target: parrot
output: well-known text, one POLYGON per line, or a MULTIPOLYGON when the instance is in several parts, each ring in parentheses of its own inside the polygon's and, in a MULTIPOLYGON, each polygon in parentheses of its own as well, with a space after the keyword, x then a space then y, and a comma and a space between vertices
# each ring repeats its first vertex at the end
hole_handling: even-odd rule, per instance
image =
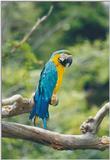
POLYGON ((59 50, 52 53, 49 60, 44 66, 44 67, 41 72, 39 81, 38 86, 35 91, 34 98, 34 104, 30 113, 29 119, 34 119, 34 124, 35 126, 38 125, 38 119, 41 118, 43 123, 43 128, 46 129, 47 129, 47 121, 49 118, 49 105, 56 105, 58 104, 58 100, 56 95, 61 85, 64 72, 65 68, 71 66, 72 62, 73 61, 72 56, 68 50, 62 49, 64 50, 59 50))

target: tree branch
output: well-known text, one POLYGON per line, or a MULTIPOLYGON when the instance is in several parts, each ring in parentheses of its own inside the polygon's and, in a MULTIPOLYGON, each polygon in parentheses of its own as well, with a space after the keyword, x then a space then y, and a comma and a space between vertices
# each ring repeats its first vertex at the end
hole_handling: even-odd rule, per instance
POLYGON ((82 149, 94 149, 103 150, 109 147, 110 142, 110 138, 106 137, 99 138, 89 134, 79 135, 67 135, 61 134, 43 129, 37 127, 33 127, 25 125, 9 122, 2 122, 2 136, 4 137, 22 139, 27 140, 43 144, 51 147, 58 150, 65 150, 82 149))
MULTIPOLYGON (((110 138, 108 137, 98 137, 95 135, 98 129, 100 124, 110 108, 110 103, 106 103, 96 114, 94 117, 89 117, 81 126, 82 135, 66 135, 53 132, 36 127, 33 127, 25 125, 15 123, 7 122, 2 122, 2 132, 3 137, 16 138, 32 141, 46 145, 47 145, 59 150, 64 150, 83 149, 94 149, 103 150, 109 147, 110 142, 110 138)), ((34 94, 33 94, 31 99, 24 98, 20 95, 15 95, 2 101, 2 117, 4 118, 13 116, 21 114, 30 112, 34 104, 33 99, 34 94)))
POLYGON ((24 98, 20 95, 15 95, 11 97, 6 99, 2 100, 2 107, 3 105, 2 110, 2 118, 12 117, 13 116, 21 114, 30 112, 32 108, 32 107, 34 104, 33 99, 30 99, 24 98))
MULTIPOLYGON (((24 98, 20 95, 15 95, 9 98, 5 99, 2 100, 2 107, 3 105, 2 110, 2 118, 5 118, 14 116, 30 112, 31 111, 34 104, 34 100, 33 99, 34 93, 33 93, 31 98, 30 99, 26 98, 24 98)), ((53 95, 50 103, 51 105, 56 106, 58 103, 58 99, 56 95, 53 95)))
POLYGON ((80 128, 82 132, 83 133, 87 133, 88 132, 94 134, 97 132, 100 124, 107 113, 108 112, 109 112, 110 107, 110 103, 106 103, 97 113, 95 116, 96 117, 90 117, 84 122, 83 123, 80 128))
POLYGON ((45 15, 41 18, 37 20, 37 21, 31 29, 23 38, 17 45, 15 45, 11 51, 12 53, 16 51, 16 49, 20 47, 23 43, 27 41, 32 34, 39 26, 39 25, 47 19, 51 13, 53 9, 53 6, 51 6, 47 14, 48 15, 45 15))

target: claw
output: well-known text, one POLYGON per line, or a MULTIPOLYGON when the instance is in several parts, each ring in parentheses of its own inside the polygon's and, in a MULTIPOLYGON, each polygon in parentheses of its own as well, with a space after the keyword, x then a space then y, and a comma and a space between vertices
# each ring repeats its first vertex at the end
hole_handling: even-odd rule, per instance
POLYGON ((53 94, 51 100, 50 104, 54 106, 58 105, 59 101, 56 94, 53 94))

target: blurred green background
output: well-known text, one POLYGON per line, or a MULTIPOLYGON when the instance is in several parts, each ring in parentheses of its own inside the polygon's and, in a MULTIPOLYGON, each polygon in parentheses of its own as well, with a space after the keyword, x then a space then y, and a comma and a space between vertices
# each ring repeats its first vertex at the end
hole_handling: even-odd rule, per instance
MULTIPOLYGON (((61 49, 68 49, 72 53, 74 61, 72 66, 68 69, 66 69, 62 85, 58 94, 59 98, 59 105, 55 107, 50 106, 50 119, 48 122, 48 129, 54 131, 66 134, 80 134, 80 124, 87 119, 90 114, 94 116, 101 106, 108 101, 108 85, 109 81, 108 74, 108 6, 103 2, 2 2, 2 75, 2 98, 10 97, 15 94, 21 94, 26 97, 30 97, 35 90, 41 70, 52 52, 61 49), (32 27, 35 23, 37 19, 47 13, 51 5, 54 7, 51 14, 48 18, 33 34, 26 43, 25 43, 13 53, 11 53, 13 46, 19 42, 23 37, 32 27)), ((102 151, 92 150, 58 151, 53 149, 36 143, 14 139, 2 138, 2 159, 108 159, 109 155, 108 150, 102 151)), ((25 114, 14 117, 5 119, 7 121, 11 121, 29 125, 33 125, 28 118, 29 114, 25 114)), ((105 135, 109 135, 108 122, 108 117, 105 117, 98 133, 99 136, 105 135)))

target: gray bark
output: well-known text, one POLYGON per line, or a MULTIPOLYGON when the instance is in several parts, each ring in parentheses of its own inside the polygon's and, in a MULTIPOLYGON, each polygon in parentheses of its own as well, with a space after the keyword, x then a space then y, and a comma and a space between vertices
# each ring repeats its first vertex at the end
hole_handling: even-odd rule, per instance
POLYGON ((4 137, 22 139, 27 140, 43 144, 44 145, 46 145, 58 150, 65 150, 82 149, 94 149, 103 150, 109 147, 110 139, 107 137, 97 138, 99 137, 93 136, 94 135, 88 133, 80 135, 67 135, 61 134, 43 129, 36 127, 29 126, 15 123, 9 122, 2 122, 2 136, 4 137))
MULTIPOLYGON (((58 150, 64 150, 83 149, 94 149, 103 150, 110 147, 109 146, 110 142, 110 138, 106 136, 101 137, 97 137, 96 134, 101 123, 106 114, 109 112, 110 107, 110 103, 106 103, 96 114, 94 117, 90 117, 84 122, 82 124, 80 128, 83 134, 79 135, 66 135, 54 132, 36 127, 9 122, 2 121, 2 137, 21 139, 27 140, 39 143, 49 146, 58 150)), ((2 118, 5 118, 21 114, 30 112, 34 104, 33 99, 33 95, 31 99, 29 99, 25 98, 20 95, 15 95, 11 97, 3 100, 2 101, 2 118)))

